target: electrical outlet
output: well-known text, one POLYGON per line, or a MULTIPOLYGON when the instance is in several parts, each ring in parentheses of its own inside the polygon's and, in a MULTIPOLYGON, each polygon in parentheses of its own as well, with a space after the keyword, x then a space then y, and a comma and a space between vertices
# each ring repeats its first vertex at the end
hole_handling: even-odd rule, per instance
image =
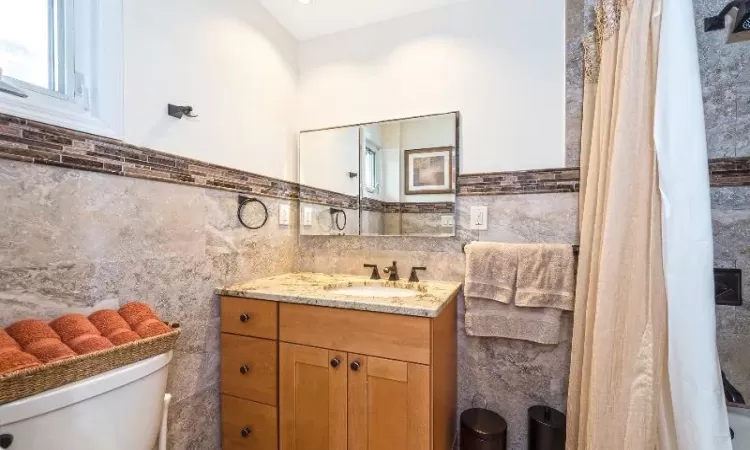
POLYGON ((485 206, 472 206, 470 210, 470 229, 475 230, 488 230, 488 208, 485 206))
POLYGON ((281 204, 280 206, 279 204, 279 225, 288 226, 290 222, 290 206, 285 204, 281 204))
POLYGON ((443 216, 442 215, 441 220, 442 227, 452 227, 454 224, 454 217, 452 216, 443 216))
POLYGON ((303 226, 310 227, 312 226, 313 222, 313 209, 309 207, 305 207, 303 210, 303 226))

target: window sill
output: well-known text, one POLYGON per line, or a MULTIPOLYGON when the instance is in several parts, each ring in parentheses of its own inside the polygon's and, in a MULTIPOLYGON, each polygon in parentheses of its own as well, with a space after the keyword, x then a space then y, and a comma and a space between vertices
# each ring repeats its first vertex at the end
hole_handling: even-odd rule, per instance
POLYGON ((121 132, 77 105, 29 91, 24 91, 30 96, 26 98, 20 98, 0 93, 0 113, 20 117, 26 119, 100 136, 116 139, 122 139, 121 132))

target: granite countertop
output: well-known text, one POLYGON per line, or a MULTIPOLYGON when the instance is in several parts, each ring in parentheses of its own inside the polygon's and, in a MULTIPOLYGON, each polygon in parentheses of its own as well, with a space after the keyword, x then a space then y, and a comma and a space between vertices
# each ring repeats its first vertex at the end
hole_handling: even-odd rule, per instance
POLYGON ((414 283, 403 281, 370 280, 366 277, 359 276, 312 273, 290 273, 246 282, 215 290, 219 295, 340 308, 424 317, 437 317, 450 300, 460 289, 461 283, 425 281, 414 283), (330 291, 342 288, 356 286, 383 286, 414 290, 414 296, 400 297, 363 297, 335 294, 330 291))

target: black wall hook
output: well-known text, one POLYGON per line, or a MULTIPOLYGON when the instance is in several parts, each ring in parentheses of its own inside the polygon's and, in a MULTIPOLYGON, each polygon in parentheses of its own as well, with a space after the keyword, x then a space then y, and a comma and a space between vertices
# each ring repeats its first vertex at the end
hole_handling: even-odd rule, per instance
POLYGON ((168 115, 176 118, 180 119, 185 116, 192 118, 199 117, 193 114, 193 106, 180 106, 172 104, 168 104, 168 115))

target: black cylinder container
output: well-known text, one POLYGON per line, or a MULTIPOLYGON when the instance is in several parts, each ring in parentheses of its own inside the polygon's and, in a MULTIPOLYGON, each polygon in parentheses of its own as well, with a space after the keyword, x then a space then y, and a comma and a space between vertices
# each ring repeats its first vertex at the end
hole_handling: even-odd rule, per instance
POLYGON ((507 442, 507 423, 501 416, 494 412, 485 409, 475 408, 462 412, 460 420, 461 424, 460 437, 460 450, 506 450, 507 442))
POLYGON ((528 411, 529 430, 528 435, 528 450, 565 450, 566 428, 566 419, 563 413, 547 406, 532 406, 528 411))

